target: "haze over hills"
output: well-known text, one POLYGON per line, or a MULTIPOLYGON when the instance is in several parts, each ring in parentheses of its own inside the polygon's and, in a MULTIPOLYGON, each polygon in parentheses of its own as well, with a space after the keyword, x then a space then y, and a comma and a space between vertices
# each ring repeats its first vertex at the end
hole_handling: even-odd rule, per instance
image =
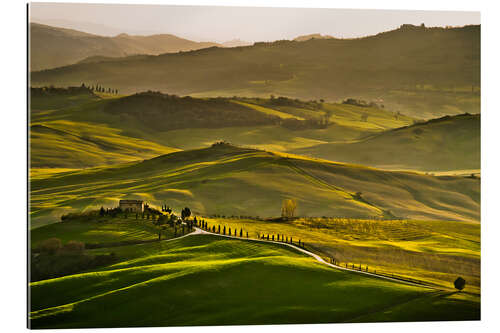
POLYGON ((95 56, 112 57, 121 57, 139 54, 147 54, 154 55, 174 52, 195 50, 220 45, 212 42, 195 42, 168 34, 162 34, 146 36, 134 36, 122 33, 114 37, 107 37, 81 32, 76 30, 54 27, 30 22, 30 32, 31 36, 30 51, 31 69, 33 71, 64 66, 76 63, 86 58, 95 56))
POLYGON ((316 99, 337 100, 349 97, 362 98, 368 100, 381 100, 390 109, 421 118, 431 118, 448 114, 479 113, 479 96, 480 26, 469 26, 458 28, 427 28, 412 26, 403 26, 399 29, 364 38, 344 40, 340 39, 311 39, 302 42, 290 41, 280 41, 269 43, 257 43, 252 46, 233 48, 221 48, 215 47, 189 52, 154 56, 123 58, 103 62, 81 63, 60 68, 32 73, 31 81, 34 86, 53 85, 60 86, 79 85, 83 82, 115 87, 124 93, 153 90, 182 95, 207 96, 268 96, 272 94, 304 99, 316 99))

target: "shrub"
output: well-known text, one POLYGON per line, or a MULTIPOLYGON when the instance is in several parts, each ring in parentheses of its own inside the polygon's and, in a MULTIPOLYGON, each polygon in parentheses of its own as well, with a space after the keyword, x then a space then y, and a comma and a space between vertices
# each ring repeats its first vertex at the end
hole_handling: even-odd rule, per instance
POLYGON ((62 248, 63 251, 67 253, 78 254, 84 253, 83 252, 85 248, 85 244, 83 242, 75 241, 72 240, 72 241, 67 242, 62 248))
POLYGON ((466 282, 462 277, 458 277, 455 281, 454 284, 455 288, 460 291, 464 289, 466 282))
POLYGON ((54 254, 58 252, 62 247, 62 243, 60 239, 56 238, 50 238, 45 240, 40 244, 39 249, 40 247, 40 252, 48 254, 54 254))

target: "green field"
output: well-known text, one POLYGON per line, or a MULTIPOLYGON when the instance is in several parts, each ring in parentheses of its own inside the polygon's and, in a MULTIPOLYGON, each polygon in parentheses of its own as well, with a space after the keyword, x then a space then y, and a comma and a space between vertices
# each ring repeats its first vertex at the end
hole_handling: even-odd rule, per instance
MULTIPOLYGON (((134 215, 129 215, 128 218, 120 217, 113 218, 107 217, 98 217, 74 219, 68 221, 52 224, 33 230, 30 235, 31 247, 35 248, 43 241, 50 238, 55 237, 59 239, 64 243, 73 240, 88 243, 96 244, 103 243, 103 244, 120 242, 135 241, 148 241, 158 239, 158 227, 154 226, 150 220, 145 220, 140 217, 137 221, 134 215)), ((172 238, 171 230, 167 229, 163 236, 165 238, 172 238)))
POLYGON ((438 177, 408 172, 393 172, 359 166, 312 159, 222 144, 207 148, 172 153, 141 162, 135 162, 105 167, 51 174, 31 180, 31 227, 56 222, 62 213, 115 206, 120 198, 138 198, 157 206, 167 203, 177 211, 188 205, 195 214, 210 215, 280 216, 281 203, 284 198, 296 198, 299 204, 298 215, 303 216, 329 216, 366 218, 395 216, 416 219, 479 221, 480 180, 459 176, 448 176, 438 177), (355 195, 361 191, 361 198, 355 195))
MULTIPOLYGON (((94 271, 31 283, 31 327, 36 328, 59 328, 135 326, 259 324, 353 322, 365 317, 371 320, 448 320, 479 319, 479 298, 471 295, 421 288, 329 268, 294 250, 277 245, 231 240, 209 235, 194 235, 182 239, 113 248, 121 262, 94 271), (106 309, 106 315, 102 316, 102 309, 106 309)), ((92 251, 106 253, 106 248, 92 251)))
POLYGON ((449 288, 459 275, 467 280, 466 291, 473 293, 480 293, 480 224, 474 223, 443 221, 368 220, 321 218, 301 218, 291 221, 277 221, 219 217, 206 219, 210 227, 217 226, 247 231, 250 237, 255 238, 264 235, 284 235, 295 242, 305 242, 307 248, 327 258, 333 258, 341 264, 368 266, 370 271, 388 274, 395 274, 400 277, 416 279, 449 288))

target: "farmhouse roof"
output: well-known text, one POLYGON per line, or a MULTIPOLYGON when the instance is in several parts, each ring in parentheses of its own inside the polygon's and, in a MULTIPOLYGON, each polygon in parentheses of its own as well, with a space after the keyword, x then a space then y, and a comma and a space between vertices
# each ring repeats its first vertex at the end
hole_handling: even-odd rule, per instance
POLYGON ((143 200, 120 200, 119 203, 122 204, 122 203, 125 204, 139 204, 143 203, 143 200))

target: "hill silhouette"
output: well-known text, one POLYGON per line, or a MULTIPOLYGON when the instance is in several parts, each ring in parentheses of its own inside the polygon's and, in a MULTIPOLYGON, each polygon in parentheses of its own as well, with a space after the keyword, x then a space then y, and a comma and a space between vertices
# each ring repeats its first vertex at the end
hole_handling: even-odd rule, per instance
POLYGON ((114 37, 106 37, 82 32, 75 30, 50 26, 36 23, 30 23, 30 54, 31 70, 39 70, 64 66, 76 63, 90 57, 120 57, 141 54, 159 54, 173 52, 194 50, 214 46, 219 44, 208 42, 195 42, 168 34, 162 34, 146 36, 134 36, 126 34, 120 34, 114 37))
POLYGON ((172 94, 206 96, 268 96, 274 94, 304 99, 318 99, 335 100, 351 97, 361 97, 366 100, 381 99, 387 107, 413 116, 430 118, 448 114, 479 113, 480 61, 480 26, 469 26, 458 28, 426 28, 405 26, 399 29, 364 38, 352 39, 312 39, 300 42, 292 41, 260 42, 251 46, 232 48, 213 47, 195 51, 136 58, 122 58, 112 61, 84 63, 44 71, 32 72, 31 83, 36 86, 53 84, 58 86, 79 85, 83 79, 90 84, 98 83, 118 88, 122 93, 134 93, 139 91, 156 90, 172 94))

